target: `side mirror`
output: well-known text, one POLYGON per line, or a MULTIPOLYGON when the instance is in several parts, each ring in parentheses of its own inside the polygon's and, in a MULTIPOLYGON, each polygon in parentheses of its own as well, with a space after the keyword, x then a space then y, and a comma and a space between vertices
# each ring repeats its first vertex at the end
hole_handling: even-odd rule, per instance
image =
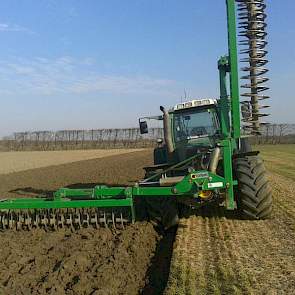
POLYGON ((140 132, 142 134, 144 134, 148 133, 148 126, 146 121, 141 121, 139 122, 140 132))

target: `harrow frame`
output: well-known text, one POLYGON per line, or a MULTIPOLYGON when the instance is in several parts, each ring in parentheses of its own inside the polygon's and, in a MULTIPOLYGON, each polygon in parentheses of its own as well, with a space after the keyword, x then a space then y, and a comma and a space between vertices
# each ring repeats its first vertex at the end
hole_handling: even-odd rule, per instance
POLYGON ((0 211, 11 210, 55 209, 96 208, 106 208, 129 207, 131 210, 132 223, 136 220, 134 202, 134 197, 186 197, 197 198, 199 191, 211 190, 227 188, 227 182, 223 177, 204 170, 205 171, 193 171, 186 176, 179 182, 172 186, 162 187, 158 186, 150 187, 141 186, 137 183, 134 187, 110 187, 103 185, 99 185, 91 189, 78 189, 62 188, 55 192, 52 197, 26 198, 0 200, 0 211))

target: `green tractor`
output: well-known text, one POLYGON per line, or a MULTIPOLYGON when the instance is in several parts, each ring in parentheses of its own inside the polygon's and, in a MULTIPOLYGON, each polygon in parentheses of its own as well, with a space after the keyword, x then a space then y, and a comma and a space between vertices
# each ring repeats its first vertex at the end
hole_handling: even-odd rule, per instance
POLYGON ((272 208, 272 198, 270 186, 266 177, 266 172, 258 151, 253 151, 248 140, 249 136, 259 134, 263 123, 261 119, 268 114, 261 113, 266 106, 259 103, 269 97, 262 93, 269 88, 264 84, 269 80, 265 76, 267 63, 265 10, 266 6, 263 0, 226 0, 228 31, 228 55, 221 57, 218 62, 220 94, 220 99, 197 99, 178 104, 170 110, 161 107, 162 115, 140 119, 140 129, 143 134, 148 132, 147 119, 163 120, 164 140, 159 140, 158 146, 154 151, 154 166, 145 167, 146 178, 129 187, 111 187, 100 185, 90 189, 77 189, 61 188, 52 195, 43 197, 0 200, 0 226, 4 229, 42 227, 58 228, 63 226, 80 227, 92 225, 96 227, 101 226, 123 227, 130 222, 134 222, 143 211, 147 211, 150 218, 158 220, 166 228, 178 223, 179 210, 182 206, 193 207, 203 206, 214 201, 227 210, 236 210, 246 219, 264 219, 270 216, 272 208), (239 35, 243 64, 241 79, 246 82, 240 86, 247 90, 240 96, 237 41, 239 35), (236 15, 239 20, 239 32, 237 37, 237 28, 236 15), (145 206, 135 206, 140 199, 145 206))
POLYGON ((185 198, 158 198, 156 203, 154 199, 147 198, 146 201, 151 217, 160 220, 167 227, 178 222, 179 205, 195 207, 214 201, 229 210, 237 209, 243 218, 252 219, 264 219, 270 217, 272 206, 271 190, 266 176, 266 172, 258 151, 253 151, 247 137, 234 138, 230 136, 230 123, 222 124, 223 103, 222 98, 218 100, 206 98, 179 103, 167 112, 163 106, 159 107, 164 114, 160 116, 144 117, 139 120, 141 134, 148 133, 148 125, 146 120, 158 120, 163 121, 164 133, 164 140, 158 139, 158 146, 154 150, 154 165, 144 168, 146 172, 145 179, 139 183, 146 186, 158 184, 162 186, 174 185, 182 181, 190 171, 197 171, 196 178, 205 178, 209 180, 208 187, 198 191, 197 196, 185 198), (215 176, 221 176, 224 180, 209 182, 215 176))

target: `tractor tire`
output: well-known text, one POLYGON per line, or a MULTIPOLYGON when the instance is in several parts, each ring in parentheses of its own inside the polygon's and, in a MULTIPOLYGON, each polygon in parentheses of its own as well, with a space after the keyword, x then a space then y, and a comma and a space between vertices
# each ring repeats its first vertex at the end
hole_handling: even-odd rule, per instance
POLYGON ((262 159, 258 156, 246 156, 241 158, 236 158, 234 161, 234 172, 235 176, 238 181, 238 186, 235 193, 238 209, 240 213, 242 218, 255 220, 264 219, 270 218, 272 210, 272 193, 271 188, 266 176, 266 171, 262 159))
POLYGON ((176 199, 169 197, 154 197, 152 198, 145 198, 146 208, 149 219, 149 220, 154 222, 158 225, 162 227, 166 230, 177 225, 178 225, 179 221, 178 208, 176 199))

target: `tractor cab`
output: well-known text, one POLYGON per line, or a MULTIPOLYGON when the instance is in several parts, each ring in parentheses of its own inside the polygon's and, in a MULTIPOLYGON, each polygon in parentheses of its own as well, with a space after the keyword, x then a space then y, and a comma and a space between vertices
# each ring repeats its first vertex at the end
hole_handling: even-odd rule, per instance
POLYGON ((206 153, 215 146, 216 141, 219 137, 220 131, 217 109, 217 99, 197 99, 175 105, 174 107, 167 111, 166 111, 164 107, 160 107, 163 114, 162 116, 146 117, 139 120, 141 134, 148 133, 148 125, 146 120, 154 119, 163 121, 164 135, 164 141, 158 140, 159 145, 154 152, 154 165, 165 164, 171 164, 188 159, 188 158, 201 153, 206 153))
POLYGON ((219 133, 219 123, 216 106, 217 101, 213 99, 200 99, 178 104, 171 110, 169 112, 171 133, 174 149, 180 161, 192 156, 197 153, 208 149, 214 147, 219 133))

